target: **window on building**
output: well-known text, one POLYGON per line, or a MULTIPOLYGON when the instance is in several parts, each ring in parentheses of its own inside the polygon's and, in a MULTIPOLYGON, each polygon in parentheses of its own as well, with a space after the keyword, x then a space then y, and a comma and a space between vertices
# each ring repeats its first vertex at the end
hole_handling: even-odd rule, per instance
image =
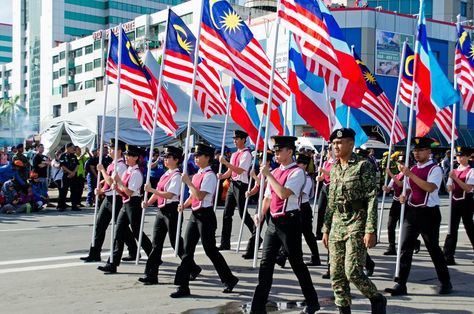
POLYGON ((461 1, 460 4, 460 15, 463 17, 467 17, 467 3, 463 1, 461 1))
POLYGON ((24 80, 23 88, 24 86, 26 88, 28 85, 28 81, 26 80, 24 80))
POLYGON ((93 51, 93 45, 89 45, 85 47, 85 53, 86 55, 92 53, 93 51))
POLYGON ((98 92, 103 91, 104 80, 103 77, 99 77, 97 78, 96 79, 96 91, 98 92))
POLYGON ((77 102, 72 102, 68 104, 68 112, 72 112, 76 110, 77 108, 77 102))
POLYGON ((93 65, 94 69, 97 68, 101 67, 101 59, 99 58, 95 59, 94 58, 93 65))
POLYGON ((68 91, 67 84, 63 85, 61 87, 61 94, 63 98, 68 96, 68 91))
POLYGON ((65 51, 61 51, 59 55, 59 60, 61 60, 65 59, 65 51))
POLYGON ((100 40, 96 40, 93 45, 94 50, 97 50, 101 48, 101 42, 100 40))
POLYGON ((88 99, 90 100, 86 100, 85 103, 86 106, 91 103, 95 101, 94 99, 88 99))
POLYGON ((91 80, 89 80, 85 81, 85 89, 92 88, 96 87, 95 86, 95 80, 93 79, 91 80))
POLYGON ((53 108, 53 117, 55 118, 60 116, 61 114, 61 106, 60 104, 58 105, 54 105, 53 108))
POLYGON ((75 57, 75 51, 69 51, 69 59, 74 59, 75 57))
POLYGON ((75 91, 81 90, 83 86, 83 83, 81 82, 73 84, 75 85, 74 90, 75 88, 75 91))
POLYGON ((85 65, 85 72, 87 72, 92 71, 93 67, 93 63, 91 62, 87 63, 85 65))
POLYGON ((186 25, 191 25, 193 21, 193 13, 189 13, 187 14, 186 14, 182 16, 181 17, 183 21, 186 25))
POLYGON ((60 78, 59 77, 59 72, 58 71, 54 71, 53 74, 53 80, 60 78))
POLYGON ((79 57, 83 55, 83 51, 82 48, 78 48, 80 49, 75 50, 75 57, 79 57))
POLYGON ((75 88, 75 84, 73 83, 69 83, 68 86, 69 92, 72 92, 76 90, 75 88))
POLYGON ((56 55, 54 56, 53 57, 53 64, 55 64, 59 62, 59 57, 60 56, 56 55))
POLYGON ((141 26, 137 28, 136 29, 136 37, 139 38, 145 36, 145 26, 141 26))
POLYGON ((132 32, 126 33, 126 34, 130 41, 134 41, 135 39, 135 33, 133 30, 132 32))
POLYGON ((60 77, 65 76, 65 68, 61 68, 59 71, 59 75, 60 77))
POLYGON ((75 67, 75 73, 78 74, 82 73, 83 67, 82 65, 79 65, 75 67))

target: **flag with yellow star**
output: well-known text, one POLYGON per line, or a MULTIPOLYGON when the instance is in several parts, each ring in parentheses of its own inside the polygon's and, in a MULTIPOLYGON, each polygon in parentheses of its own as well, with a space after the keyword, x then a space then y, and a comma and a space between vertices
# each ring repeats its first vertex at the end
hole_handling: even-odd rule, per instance
POLYGON ((455 54, 455 70, 456 80, 463 99, 463 108, 470 112, 474 112, 474 45, 471 41, 471 39, 467 31, 460 24, 458 31, 458 37, 455 54))

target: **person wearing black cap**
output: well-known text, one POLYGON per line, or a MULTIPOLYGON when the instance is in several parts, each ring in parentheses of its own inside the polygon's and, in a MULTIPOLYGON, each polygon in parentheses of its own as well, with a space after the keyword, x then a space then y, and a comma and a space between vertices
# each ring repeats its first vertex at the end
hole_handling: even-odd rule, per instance
POLYGON ((66 199, 69 188, 70 190, 70 197, 72 206, 72 210, 80 210, 78 201, 81 200, 74 194, 76 191, 75 186, 76 182, 78 165, 79 164, 77 158, 75 154, 75 147, 73 143, 69 143, 65 145, 66 151, 61 155, 59 160, 60 166, 63 171, 62 186, 59 190, 58 211, 64 211, 66 207, 66 199))
POLYGON ((441 215, 439 207, 440 202, 438 192, 442 179, 443 173, 441 168, 434 161, 430 159, 431 151, 431 146, 434 142, 432 139, 424 137, 414 137, 414 141, 413 155, 417 164, 410 169, 401 165, 401 171, 408 180, 407 188, 411 191, 408 197, 402 194, 399 199, 402 204, 407 201, 404 219, 402 226, 401 250, 400 261, 399 277, 394 280, 398 283, 392 288, 386 288, 385 291, 395 296, 407 294, 407 284, 412 262, 413 252, 417 237, 421 234, 431 258, 435 267, 438 278, 441 283, 439 294, 447 294, 451 293, 452 289, 448 267, 442 251, 439 245, 439 232, 441 220, 441 215))
POLYGON ((214 156, 215 148, 203 143, 198 143, 195 148, 195 162, 199 169, 192 179, 186 174, 182 174, 182 180, 189 188, 190 192, 190 196, 184 203, 182 207, 178 205, 178 210, 181 211, 185 208, 191 207, 192 211, 185 233, 184 250, 182 257, 182 261, 176 272, 174 284, 178 286, 177 291, 169 295, 173 298, 185 297, 190 295, 189 282, 193 267, 194 254, 196 246, 200 237, 203 248, 206 254, 213 264, 224 286, 223 293, 231 293, 239 279, 233 275, 227 263, 219 251, 216 246, 215 234, 217 227, 217 222, 213 207, 214 197, 217 184, 217 178, 210 166, 210 164, 214 156))
MULTIPOLYGON (((116 164, 116 172, 120 177, 127 171, 127 167, 122 156, 122 152, 125 151, 126 143, 118 139, 117 152, 118 159, 116 161, 112 159, 115 158, 115 139, 111 138, 109 143, 110 149, 108 151, 111 157, 112 162, 105 168, 104 164, 97 164, 97 170, 101 172, 103 179, 101 183, 102 186, 95 189, 95 194, 101 196, 105 196, 101 203, 97 214, 97 218, 95 228, 94 246, 90 246, 89 255, 79 258, 87 263, 90 262, 100 262, 102 246, 105 239, 107 229, 112 218, 113 190, 113 175, 115 162, 116 164)), ((128 260, 135 260, 137 249, 137 245, 130 230, 127 230, 124 237, 129 253, 128 260)), ((117 193, 115 205, 115 214, 114 221, 116 221, 122 206, 122 198, 117 193)))
MULTIPOLYGON (((161 259, 162 255, 164 241, 167 233, 172 247, 176 250, 175 246, 176 232, 178 217, 177 206, 178 208, 181 183, 181 174, 179 167, 183 158, 183 149, 172 146, 166 146, 163 156, 164 160, 164 165, 168 170, 162 175, 154 188, 152 183, 147 184, 144 190, 153 194, 146 203, 142 203, 143 208, 147 208, 156 202, 158 207, 153 230, 152 244, 153 248, 148 258, 145 269, 145 276, 137 279, 146 285, 158 284, 158 275, 159 267, 162 263, 161 259)), ((201 271, 200 267, 196 265, 193 260, 191 278, 195 279, 201 271)), ((177 255, 181 258, 183 254, 183 239, 180 237, 177 255)))
POLYGON ((378 292, 376 287, 363 270, 366 259, 367 249, 374 247, 376 243, 377 215, 377 184, 374 166, 367 160, 360 157, 353 153, 355 133, 351 128, 342 128, 334 131, 330 137, 334 150, 336 161, 330 172, 331 180, 328 198, 328 208, 326 212, 322 241, 325 247, 329 248, 330 260, 330 273, 336 304, 341 314, 351 313, 351 298, 349 282, 353 283, 361 292, 365 296, 370 299, 372 312, 377 314, 386 313, 386 298, 378 292))
MULTIPOLYGON (((118 192, 121 196, 123 205, 118 216, 117 221, 116 232, 114 242, 113 259, 113 263, 109 259, 104 266, 100 266, 97 268, 107 274, 115 274, 120 263, 123 252, 125 241, 131 228, 133 236, 136 240, 139 240, 141 219, 141 197, 140 193, 143 182, 143 175, 140 170, 138 164, 138 160, 141 154, 141 150, 136 146, 132 145, 128 145, 127 149, 124 153, 126 163, 128 168, 120 177, 117 173, 113 180, 118 192)), ((141 245, 148 257, 152 250, 152 244, 147 235, 143 232, 141 245)))
POLYGON ((444 245, 444 254, 448 265, 456 265, 454 257, 457 243, 459 223, 462 218, 465 229, 472 246, 474 250, 474 225, 473 221, 474 205, 473 193, 474 185, 474 170, 469 165, 469 157, 472 151, 469 147, 457 147, 456 158, 459 165, 455 170, 450 171, 449 178, 447 183, 448 191, 452 192, 451 223, 451 231, 447 234, 444 245))
POLYGON ((290 136, 273 136, 276 161, 280 163, 280 167, 272 171, 267 165, 263 165, 260 170, 267 180, 267 186, 262 206, 261 216, 255 215, 255 224, 261 223, 268 210, 270 213, 270 217, 265 235, 262 257, 259 270, 258 281, 252 300, 251 311, 257 313, 265 312, 265 308, 271 288, 276 257, 282 245, 288 254, 288 258, 294 272, 297 277, 305 299, 306 307, 303 313, 313 313, 320 309, 317 294, 307 267, 303 261, 302 244, 301 240, 302 232, 301 214, 299 208, 299 201, 305 181, 304 171, 296 165, 293 159, 296 137, 290 136))
POLYGON ((254 245, 256 228, 255 228, 250 214, 247 212, 244 218, 245 194, 248 188, 249 176, 249 172, 252 161, 252 157, 249 148, 245 147, 246 141, 248 134, 240 130, 235 130, 233 138, 237 151, 232 154, 229 162, 223 157, 219 158, 221 163, 229 169, 223 174, 218 174, 218 179, 225 179, 230 178, 231 182, 226 196, 221 237, 221 243, 218 250, 230 250, 230 243, 233 217, 236 205, 237 206, 241 217, 252 235, 248 242, 246 252, 243 257, 247 259, 253 258, 253 249, 254 245))

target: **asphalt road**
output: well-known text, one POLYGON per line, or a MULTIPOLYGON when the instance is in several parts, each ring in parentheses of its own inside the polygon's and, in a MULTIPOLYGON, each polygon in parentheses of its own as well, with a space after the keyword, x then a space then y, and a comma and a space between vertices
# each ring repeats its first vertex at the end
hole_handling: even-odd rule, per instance
MULTIPOLYGON (((0 313, 241 313, 243 307, 250 302, 256 284, 257 270, 252 268, 252 262, 243 260, 240 253, 233 251, 224 251, 224 257, 240 280, 232 294, 221 294, 222 287, 216 273, 201 247, 197 249, 196 262, 204 268, 200 277, 190 285, 192 297, 177 300, 169 298, 169 294, 174 291, 173 278, 179 259, 175 258, 168 239, 165 243, 164 262, 160 269, 159 285, 144 286, 136 280, 144 272, 144 260, 137 266, 130 262, 122 264, 115 275, 105 275, 96 269, 100 263, 84 264, 78 259, 87 253, 91 237, 93 209, 85 209, 80 212, 69 212, 59 213, 50 208, 40 213, 26 215, 0 215, 0 313)), ((463 228, 461 228, 456 256, 458 264, 449 268, 455 292, 447 296, 438 296, 435 291, 437 281, 435 272, 425 247, 415 257, 408 285, 409 295, 404 297, 388 297, 388 313, 436 313, 457 314, 474 313, 474 254, 463 228)), ((275 303, 268 311, 296 313, 302 309, 299 303, 303 298, 297 280, 290 268, 281 269, 277 265, 270 300, 275 303)), ((372 278, 380 291, 392 285, 395 266, 395 257, 386 257, 382 255, 387 245, 386 231, 382 233, 382 243, 369 251, 377 265, 372 278)), ((325 280, 320 277, 326 270, 325 266, 309 268, 322 305, 321 313, 337 313, 329 280, 325 280)), ((370 313, 370 303, 352 285, 353 299, 352 313, 370 313)), ((444 206, 440 240, 442 245, 447 232, 447 208, 444 206)), ((154 213, 151 209, 146 216, 145 230, 149 235, 154 219, 154 213)), ((235 248, 240 220, 234 216, 233 239, 235 248)), ((110 241, 108 232, 102 259, 106 260, 110 241)), ((323 264, 327 256, 325 249, 320 245, 323 264)), ((222 219, 222 209, 217 210, 219 226, 222 219)), ((309 259, 309 249, 304 245, 305 259, 309 259)), ((244 239, 248 239, 249 233, 244 233, 244 239)), ((220 233, 219 229, 217 235, 219 244, 220 233)))

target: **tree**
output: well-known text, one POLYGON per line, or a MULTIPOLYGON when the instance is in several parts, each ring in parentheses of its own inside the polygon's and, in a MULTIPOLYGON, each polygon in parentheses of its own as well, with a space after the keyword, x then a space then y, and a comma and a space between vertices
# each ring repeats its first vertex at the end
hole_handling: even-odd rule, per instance
POLYGON ((17 95, 11 98, 5 98, 0 101, 0 120, 2 121, 2 125, 7 125, 11 132, 12 136, 12 145, 14 145, 16 140, 16 135, 15 133, 17 118, 21 116, 26 116, 27 112, 26 108, 19 103, 20 96, 17 95))

